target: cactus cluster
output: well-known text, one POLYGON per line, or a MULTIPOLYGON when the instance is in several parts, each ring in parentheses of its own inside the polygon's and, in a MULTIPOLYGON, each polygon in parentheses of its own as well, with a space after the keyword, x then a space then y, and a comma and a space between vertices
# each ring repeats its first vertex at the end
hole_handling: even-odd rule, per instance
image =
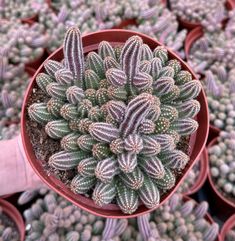
POLYGON ((194 119, 200 109, 200 103, 195 99, 202 89, 199 80, 193 80, 189 72, 181 68, 180 62, 175 59, 169 59, 167 50, 160 46, 153 51, 137 36, 133 36, 126 41, 123 46, 112 47, 108 42, 103 41, 99 44, 97 52, 90 52, 84 58, 80 32, 76 27, 71 27, 66 34, 63 48, 65 59, 61 62, 50 60, 44 63, 45 73, 40 73, 36 78, 37 85, 48 97, 48 102, 33 103, 28 109, 28 113, 31 120, 43 125, 48 137, 60 141, 62 151, 55 153, 47 160, 50 167, 61 171, 76 170, 77 174, 72 178, 70 186, 72 191, 79 194, 87 194, 92 190, 92 198, 96 204, 102 206, 115 201, 124 213, 131 214, 138 208, 140 199, 146 207, 151 209, 158 206, 162 194, 175 186, 176 172, 182 172, 189 160, 189 156, 177 147, 177 144, 197 130, 198 124, 194 119))
POLYGON ((210 173, 215 185, 219 192, 223 195, 230 200, 234 200, 235 196, 235 163, 234 159, 235 155, 235 131, 227 132, 221 131, 217 143, 209 148, 209 155, 210 173))
POLYGON ((108 219, 100 218, 79 209, 54 192, 46 188, 42 188, 37 190, 29 190, 22 193, 18 200, 18 204, 24 205, 33 200, 37 197, 30 208, 24 211, 24 216, 26 220, 26 230, 27 232, 25 241, 34 241, 38 240, 49 241, 62 241, 60 240, 71 241, 123 241, 119 237, 127 227, 127 220, 108 219))
POLYGON ((32 17, 39 12, 39 9, 43 6, 44 2, 44 0, 1 0, 0 3, 0 18, 5 19, 14 19, 12 20, 19 19, 23 19, 32 17))
POLYGON ((228 13, 226 9, 225 4, 226 0, 170 0, 170 6, 172 11, 182 20, 188 21, 192 23, 198 23, 202 25, 207 31, 212 32, 216 31, 222 27, 222 21, 227 17, 228 13))
POLYGON ((182 183, 179 187, 177 191, 177 192, 182 193, 186 193, 190 192, 191 188, 194 187, 194 186, 197 181, 198 180, 201 169, 200 159, 197 162, 189 172, 182 183))
POLYGON ((228 23, 225 28, 218 31, 212 33, 207 31, 204 32, 203 36, 196 40, 192 46, 190 50, 188 62, 191 65, 195 72, 205 74, 205 72, 209 70, 217 74, 217 70, 220 68, 224 68, 227 72, 235 68, 235 43, 234 22, 234 18, 233 16, 235 11, 229 13, 230 19, 228 23))
POLYGON ((0 240, 3 241, 20 241, 19 232, 16 226, 16 225, 12 219, 6 214, 4 212, 0 204, 0 240))
POLYGON ((150 7, 141 10, 137 18, 137 26, 133 26, 127 27, 136 31, 141 32, 156 39, 174 51, 176 51, 184 59, 184 52, 182 49, 187 32, 185 29, 179 31, 179 25, 177 21, 176 17, 173 12, 170 11, 161 4, 160 1, 156 1, 157 3, 150 7))
POLYGON ((234 67, 228 74, 222 66, 217 70, 217 74, 212 73, 212 71, 206 71, 204 81, 204 88, 207 95, 207 99, 210 112, 210 120, 211 124, 220 129, 228 131, 234 130, 235 124, 234 120, 235 114, 235 95, 234 91, 235 81, 234 75, 235 71, 234 67))
POLYGON ((31 26, 27 24, 23 24, 19 21, 15 20, 8 21, 0 20, 0 54, 6 55, 9 60, 9 63, 15 64, 19 64, 21 63, 25 64, 33 61, 37 59, 42 56, 43 52, 48 40, 47 36, 43 34, 43 27, 39 24, 36 23, 31 26))
POLYGON ((72 1, 58 1, 52 2, 52 6, 56 6, 55 7, 59 12, 55 12, 46 6, 40 10, 39 17, 39 22, 44 26, 46 31, 50 37, 50 42, 49 40, 47 48, 50 53, 62 45, 64 36, 68 27, 73 26, 78 26, 82 33, 84 34, 95 31, 105 29, 109 29, 119 25, 122 21, 122 20, 135 18, 139 15, 140 9, 144 9, 148 8, 148 4, 142 1, 130 0, 115 0, 111 1, 103 0, 95 1, 97 0, 87 1, 78 1, 74 0, 72 1))
POLYGON ((234 228, 230 230, 226 233, 225 241, 234 241, 235 239, 235 229, 234 228))
POLYGON ((29 82, 30 76, 25 71, 24 64, 14 65, 9 63, 9 59, 4 55, 0 55, 0 89, 1 87, 0 96, 0 139, 10 139, 14 136, 19 133, 19 126, 21 111, 24 95, 25 90, 29 82))
POLYGON ((196 206, 195 201, 191 200, 183 200, 182 196, 178 194, 174 194, 170 200, 165 204, 158 208, 155 212, 151 213, 151 216, 147 215, 141 216, 138 219, 139 229, 142 235, 143 241, 209 241, 213 241, 217 238, 219 231, 219 225, 215 223, 211 224, 206 218, 207 211, 208 207, 208 203, 204 201, 197 205, 196 206))

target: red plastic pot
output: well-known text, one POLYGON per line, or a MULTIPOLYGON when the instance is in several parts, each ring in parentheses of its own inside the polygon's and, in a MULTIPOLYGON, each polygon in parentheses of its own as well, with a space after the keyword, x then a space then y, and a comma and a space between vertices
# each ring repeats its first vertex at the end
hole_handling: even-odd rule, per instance
MULTIPOLYGON (((207 212, 205 216, 205 219, 211 224, 215 223, 213 219, 208 212, 207 212)), ((183 198, 184 201, 189 201, 189 200, 193 201, 196 205, 199 205, 195 200, 191 198, 186 195, 184 195, 183 198)), ((216 237, 218 238, 214 241, 222 241, 220 234, 216 237)))
POLYGON ((34 14, 33 16, 26 18, 22 18, 21 21, 23 24, 27 24, 31 25, 38 21, 38 14, 34 14))
POLYGON ((225 241, 226 235, 231 229, 235 227, 235 215, 234 215, 230 217, 224 224, 221 230, 221 234, 220 234, 222 241, 225 241))
POLYGON ((30 62, 25 65, 27 67, 25 68, 29 68, 36 69, 37 70, 44 61, 46 59, 47 55, 46 50, 45 52, 45 48, 43 52, 38 58, 33 61, 30 62))
MULTIPOLYGON (((222 218, 224 220, 225 218, 230 216, 235 213, 235 203, 228 199, 217 189, 215 184, 212 178, 210 171, 210 162, 208 161, 209 166, 208 171, 208 177, 210 189, 211 196, 210 194, 209 197, 212 201, 212 203, 215 207, 216 212, 218 212, 218 216, 221 216, 221 220, 222 218)), ((208 146, 208 150, 218 142, 218 138, 214 138, 209 144, 208 146)), ((209 157, 208 155, 208 159, 209 161, 209 157)))
MULTIPOLYGON (((74 193, 52 174, 49 177, 44 170, 39 160, 36 159, 26 128, 27 112, 27 104, 33 89, 36 85, 35 79, 38 73, 44 72, 44 68, 42 64, 35 74, 27 90, 24 101, 23 106, 21 122, 21 133, 25 152, 30 163, 33 169, 44 182, 54 190, 74 204, 85 210, 98 216, 118 218, 129 218, 139 216, 154 210, 148 209, 143 205, 140 205, 136 212, 131 215, 127 215, 122 212, 117 205, 111 204, 101 207, 97 206, 92 200, 81 195, 74 194, 74 193)), ((91 51, 97 50, 99 43, 104 40, 110 42, 112 46, 121 45, 130 37, 134 35, 140 36, 143 40, 152 50, 161 44, 157 41, 143 34, 127 30, 105 30, 86 35, 82 39, 83 43, 84 53, 87 53, 91 51)), ((188 175, 187 174, 198 159, 206 143, 209 129, 209 117, 207 104, 205 95, 202 90, 198 97, 198 100, 201 105, 201 110, 196 118, 199 124, 198 130, 191 136, 189 144, 191 148, 189 166, 188 164, 184 171, 184 175, 188 175)), ((169 57, 180 61, 183 69, 190 71, 194 79, 196 76, 187 64, 178 57, 175 53, 169 50, 169 57)), ((183 175, 177 181, 175 187, 168 193, 162 197, 160 205, 169 199, 172 194, 176 191, 183 180, 183 175)), ((59 61, 63 58, 63 51, 61 47, 50 56, 46 60, 51 59, 59 61)))
POLYGON ((202 187, 206 180, 208 171, 208 155, 207 150, 205 147, 199 159, 200 163, 200 172, 198 177, 193 186, 185 193, 183 194, 188 196, 193 194, 197 192, 202 187))
POLYGON ((3 210, 4 213, 15 223, 17 228, 18 228, 19 233, 20 241, 24 241, 25 235, 25 227, 24 222, 21 215, 17 209, 10 203, 5 200, 1 199, 0 200, 0 206, 3 210))
MULTIPOLYGON (((195 28, 199 27, 203 28, 202 27, 201 23, 197 22, 192 22, 185 20, 184 20, 179 17, 178 16, 178 20, 181 27, 186 29, 189 30, 193 30, 195 28)), ((233 9, 234 7, 235 9, 235 0, 227 0, 225 4, 226 9, 229 11, 233 9)))
POLYGON ((187 36, 185 40, 185 48, 184 46, 185 51, 185 55, 187 62, 189 59, 190 51, 192 46, 195 41, 202 37, 204 33, 202 27, 201 28, 200 26, 190 31, 187 36))
POLYGON ((209 130, 209 135, 207 141, 207 147, 211 141, 219 136, 220 132, 220 129, 212 125, 210 125, 209 130))
POLYGON ((137 24, 136 19, 127 19, 125 20, 124 20, 118 25, 112 28, 113 29, 123 29, 127 27, 128 26, 138 25, 137 24))

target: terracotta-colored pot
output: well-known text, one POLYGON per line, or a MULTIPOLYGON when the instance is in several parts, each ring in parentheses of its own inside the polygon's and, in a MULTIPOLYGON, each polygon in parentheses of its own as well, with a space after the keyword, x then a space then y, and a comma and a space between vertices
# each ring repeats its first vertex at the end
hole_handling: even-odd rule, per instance
MULTIPOLYGON (((36 85, 35 79, 38 73, 44 72, 44 68, 42 64, 35 74, 27 90, 24 101, 23 106, 21 124, 21 133, 25 152, 31 165, 35 171, 45 183, 58 193, 76 205, 85 210, 99 216, 118 218, 130 218, 145 214, 154 210, 148 209, 143 205, 140 205, 136 212, 131 215, 127 215, 121 212, 121 211, 117 205, 111 204, 101 207, 97 206, 92 200, 81 195, 75 194, 52 174, 49 177, 44 170, 39 160, 36 159, 32 145, 26 129, 27 113, 27 104, 33 89, 36 85)), ((104 40, 110 42, 112 46, 121 45, 130 37, 134 35, 140 36, 143 40, 152 50, 161 44, 157 41, 143 34, 127 30, 104 30, 97 32, 88 34, 82 38, 83 43, 84 53, 97 50, 99 43, 104 40)), ((184 175, 186 175, 198 159, 206 143, 209 129, 209 117, 207 104, 205 95, 203 89, 197 98, 201 105, 201 109, 196 118, 199 124, 198 130, 191 136, 189 144, 191 148, 189 155, 190 155, 190 161, 184 171, 184 175)), ((194 78, 196 78, 196 76, 187 64, 183 61, 174 53, 169 49, 169 57, 180 61, 183 69, 190 71, 194 78)), ((183 176, 178 178, 178 179, 174 188, 162 197, 160 204, 163 204, 178 188, 182 181, 183 176)), ((59 61, 63 58, 63 51, 61 47, 46 59, 51 59, 59 61)))
POLYGON ((220 132, 220 129, 212 125, 210 125, 209 128, 209 135, 207 141, 207 147, 211 141, 219 136, 220 132))
POLYGON ((123 29, 127 27, 128 26, 138 25, 137 24, 136 19, 127 19, 125 20, 124 20, 118 25, 112 28, 113 29, 123 29))
MULTIPOLYGON (((201 23, 197 22, 191 22, 187 20, 184 20, 179 17, 178 16, 178 20, 181 27, 186 29, 189 30, 194 30, 192 29, 200 27, 202 28, 202 27, 201 23)), ((227 0, 225 4, 226 9, 229 11, 233 9, 234 7, 235 9, 235 0, 227 0)))
MULTIPOLYGON (((214 209, 216 212, 217 216, 218 216, 223 220, 235 213, 235 203, 228 199, 217 189, 215 184, 212 178, 210 170, 210 162, 208 161, 209 166, 208 171, 208 176, 210 191, 209 189, 210 195, 208 195, 209 199, 214 207, 214 209)), ((218 138, 214 138, 209 144, 208 146, 208 150, 218 142, 218 138)), ((208 155, 208 159, 209 161, 209 157, 208 155)))
POLYGON ((199 159, 200 163, 200 172, 194 184, 184 195, 191 195, 195 193, 202 187, 206 180, 208 171, 208 155, 207 150, 205 147, 199 159))
POLYGON ((18 228, 19 233, 20 241, 24 241, 25 235, 25 227, 23 219, 21 215, 17 209, 10 203, 5 200, 1 199, 0 200, 0 206, 5 214, 15 223, 17 228, 18 228))
POLYGON ((220 234, 222 241, 225 241, 226 235, 231 229, 235 227, 235 214, 231 216, 224 224, 221 230, 220 234))
POLYGON ((23 24, 27 24, 31 25, 38 21, 38 14, 34 14, 33 16, 26 18, 22 18, 21 21, 23 24))
POLYGON ((186 60, 188 61, 189 59, 190 51, 192 46, 195 41, 202 37, 204 33, 202 27, 200 27, 200 26, 190 31, 187 36, 185 40, 185 48, 184 46, 186 60))
POLYGON ((30 62, 25 65, 27 67, 25 68, 29 68, 36 69, 37 70, 44 61, 46 59, 47 55, 46 50, 45 52, 45 48, 43 52, 38 58, 33 61, 30 62))
MULTIPOLYGON (((211 224, 215 223, 213 219, 208 212, 207 212, 205 216, 205 219, 211 224)), ((184 195, 183 198, 184 201, 189 201, 190 200, 194 201, 197 206, 198 204, 195 200, 191 198, 186 195, 184 195)), ((214 241, 222 241, 220 234, 216 237, 218 238, 214 241)))

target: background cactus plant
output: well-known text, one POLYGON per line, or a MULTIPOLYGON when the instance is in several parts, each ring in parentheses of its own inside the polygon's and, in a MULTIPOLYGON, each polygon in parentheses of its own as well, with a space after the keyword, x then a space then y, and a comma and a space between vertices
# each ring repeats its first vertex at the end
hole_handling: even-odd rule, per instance
POLYGON ((187 1, 179 0, 170 0, 170 6, 172 10, 180 19, 188 21, 192 23, 198 23, 208 30, 208 31, 213 32, 221 28, 222 24, 222 20, 224 20, 228 14, 225 5, 226 0, 208 0, 210 1, 202 0, 185 0, 187 1))
POLYGON ((234 83, 234 68, 228 73, 222 69, 218 75, 213 73, 210 71, 206 71, 204 88, 207 94, 208 105, 210 110, 210 120, 211 124, 218 128, 222 130, 230 131, 234 130, 234 122, 235 112, 234 105, 235 107, 234 83))
POLYGON ((235 135, 234 131, 228 132, 226 132, 222 131, 218 139, 218 143, 215 143, 215 145, 209 148, 209 154, 210 172, 213 180, 215 184, 215 186, 218 190, 223 195, 230 200, 234 200, 235 192, 234 184, 235 180, 234 169, 235 171, 234 152, 234 148, 235 138, 234 140, 235 135))
POLYGON ((225 238, 225 241, 233 241, 235 238, 235 230, 233 229, 232 229, 228 231, 225 238))
POLYGON ((229 13, 230 18, 224 29, 222 28, 217 31, 209 32, 205 30, 203 36, 195 41, 190 50, 188 62, 196 72, 205 74, 205 72, 209 70, 220 77, 221 69, 222 68, 227 72, 231 71, 235 67, 234 56, 234 36, 235 36, 233 28, 234 28, 234 10, 229 13))
POLYGON ((18 64, 22 63, 25 64, 33 61, 37 59, 42 56, 43 52, 48 40, 47 36, 43 34, 43 29, 41 25, 36 23, 31 26, 27 24, 23 24, 18 20, 10 21, 0 20, 1 24, 0 25, 0 53, 5 55, 8 59, 10 63, 14 64, 18 64))
POLYGON ((91 197, 97 205, 103 206, 115 201, 124 213, 131 214, 138 208, 140 199, 148 209, 154 208, 158 206, 161 197, 160 192, 170 190, 175 184, 176 178, 175 173, 182 171, 189 161, 188 155, 176 146, 185 138, 187 138, 198 128, 198 123, 193 119, 201 109, 198 101, 194 100, 202 89, 199 81, 193 80, 191 74, 181 68, 180 62, 174 59, 169 59, 167 50, 163 47, 157 47, 153 52, 148 46, 144 45, 140 37, 134 36, 128 39, 121 49, 121 53, 117 55, 117 49, 104 41, 100 43, 97 52, 91 52, 84 58, 81 40, 81 34, 77 28, 73 27, 67 31, 64 42, 64 63, 48 60, 44 65, 46 72, 38 74, 36 81, 38 86, 48 97, 46 102, 34 103, 28 108, 28 113, 31 120, 45 126, 45 131, 49 137, 61 142, 61 151, 55 153, 47 160, 50 167, 60 171, 75 170, 70 185, 72 192, 84 195, 93 190, 91 197), (186 111, 190 107, 190 112, 186 111))
POLYGON ((0 5, 0 18, 5 19, 14 19, 12 20, 18 19, 22 19, 29 18, 38 13, 43 4, 45 4, 43 0, 1 0, 0 5))
POLYGON ((185 29, 181 30, 178 29, 179 25, 177 21, 176 17, 173 12, 169 11, 160 1, 156 1, 156 3, 152 6, 149 5, 146 9, 143 8, 137 18, 137 26, 129 26, 128 28, 136 31, 141 32, 156 39, 174 51, 176 51, 184 59, 184 52, 182 49, 187 32, 185 29))
POLYGON ((185 241, 192 240, 214 241, 217 237, 219 232, 219 225, 215 223, 211 224, 205 217, 208 207, 208 202, 202 202, 197 206, 193 200, 183 201, 181 194, 174 194, 170 200, 165 204, 160 207, 154 212, 150 215, 145 215, 138 218, 139 229, 141 233, 143 240, 168 241, 176 241, 181 240, 185 241))
POLYGON ((18 205, 24 205, 33 201, 32 206, 24 211, 24 216, 27 223, 27 231, 26 240, 38 240, 38 238, 45 240, 61 240, 92 241, 107 241, 112 240, 117 241, 121 241, 120 237, 127 227, 128 222, 125 218, 121 220, 108 218, 109 219, 100 218, 79 209, 52 191, 46 188, 39 188, 41 189, 30 190, 23 192, 18 199, 18 205))
POLYGON ((18 229, 17 229, 16 225, 4 212, 1 206, 0 207, 0 240, 5 241, 18 241, 20 240, 19 233, 18 229))
POLYGON ((188 174, 178 189, 178 192, 181 193, 186 193, 190 192, 190 189, 194 186, 198 179, 201 169, 200 160, 197 161, 197 162, 189 172, 188 174))

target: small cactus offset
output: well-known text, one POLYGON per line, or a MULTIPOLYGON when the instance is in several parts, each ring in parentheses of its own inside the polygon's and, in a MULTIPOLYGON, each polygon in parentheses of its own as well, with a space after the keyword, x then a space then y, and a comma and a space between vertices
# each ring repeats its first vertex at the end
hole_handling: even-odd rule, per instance
POLYGON ((215 144, 209 148, 209 161, 210 173, 212 180, 214 183, 215 187, 226 199, 230 200, 234 200, 235 196, 234 184, 235 178, 234 172, 235 170, 235 164, 234 160, 235 152, 235 132, 233 131, 227 132, 221 131, 217 142, 213 143, 215 144))
POLYGON ((134 36, 127 40, 122 47, 118 56, 116 47, 105 41, 100 43, 97 52, 91 52, 84 56, 80 32, 77 28, 71 27, 66 34, 64 44, 64 52, 65 60, 61 62, 50 60, 45 63, 45 73, 38 74, 37 79, 38 86, 48 97, 49 101, 45 103, 33 103, 28 109, 28 114, 31 120, 37 122, 44 127, 48 136, 60 142, 61 150, 50 157, 48 165, 60 171, 71 170, 74 175, 71 179, 71 190, 78 194, 89 195, 97 205, 102 206, 115 202, 124 213, 130 214, 136 211, 141 200, 148 209, 156 208, 160 202, 162 193, 174 187, 176 179, 175 172, 182 172, 189 161, 187 154, 177 148, 177 143, 181 142, 182 138, 188 137, 198 129, 198 123, 193 119, 200 110, 200 104, 195 100, 201 89, 200 81, 192 80, 190 73, 182 69, 180 64, 177 60, 169 59, 167 50, 163 47, 158 47, 152 51, 138 36, 134 36))

